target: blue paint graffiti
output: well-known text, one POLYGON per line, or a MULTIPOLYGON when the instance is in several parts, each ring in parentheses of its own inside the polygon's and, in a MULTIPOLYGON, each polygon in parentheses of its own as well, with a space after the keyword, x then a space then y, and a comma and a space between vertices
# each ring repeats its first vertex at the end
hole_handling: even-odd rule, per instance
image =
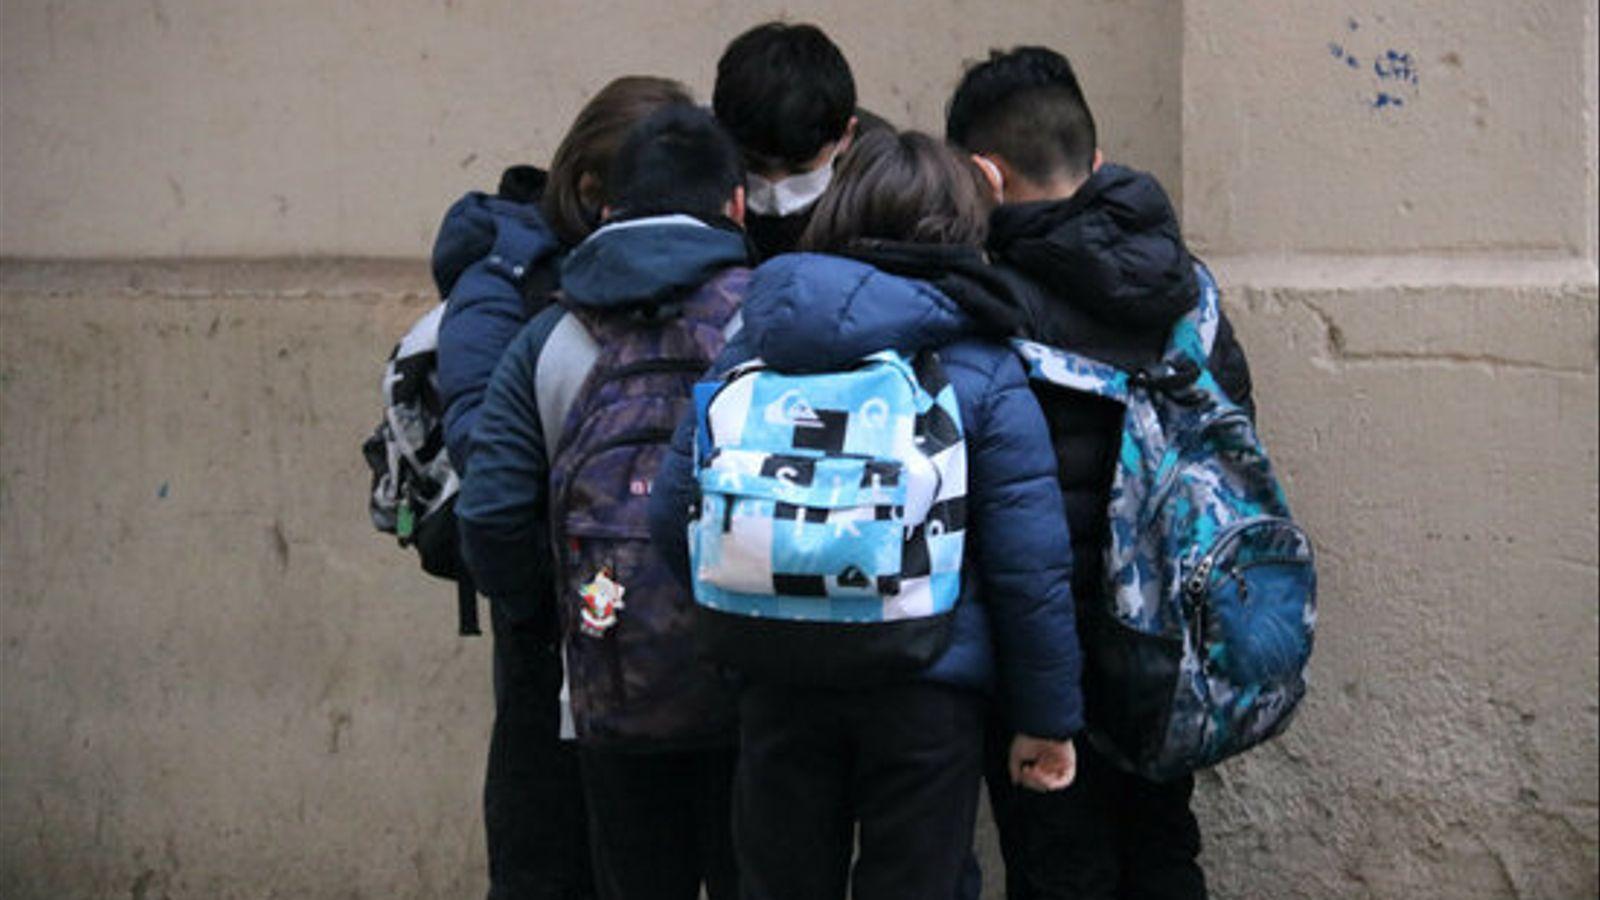
MULTIPOLYGON (((1420 76, 1415 56, 1409 52, 1389 48, 1372 56, 1370 69, 1374 82, 1365 99, 1372 110, 1386 110, 1403 108, 1416 99, 1420 76)), ((1357 53, 1341 42, 1333 41, 1326 45, 1331 57, 1349 71, 1362 71, 1366 69, 1357 53)), ((1352 35, 1360 30, 1360 23, 1353 17, 1345 21, 1346 31, 1352 35)))
POLYGON ((170 487, 169 483, 164 481, 158 488, 157 493, 158 498, 165 499, 169 496, 170 491, 170 487))
POLYGON ((1380 58, 1373 62, 1374 73, 1381 79, 1388 80, 1396 80, 1414 85, 1418 84, 1419 79, 1414 60, 1411 54, 1390 49, 1380 58))

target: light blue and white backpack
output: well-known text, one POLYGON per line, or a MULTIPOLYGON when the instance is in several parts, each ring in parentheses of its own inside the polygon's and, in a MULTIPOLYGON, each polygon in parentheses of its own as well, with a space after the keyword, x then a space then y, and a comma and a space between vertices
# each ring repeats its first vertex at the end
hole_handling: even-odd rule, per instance
POLYGON ((966 454, 958 403, 935 353, 925 351, 911 360, 892 350, 864 357, 847 370, 800 374, 775 371, 756 359, 697 387, 696 474, 701 498, 689 528, 690 555, 703 649, 713 658, 749 675, 794 683, 859 684, 925 668, 946 648, 959 591, 965 529, 966 454))
POLYGON ((1306 690, 1305 671, 1314 640, 1316 582, 1311 542, 1295 523, 1249 415, 1228 399, 1206 368, 1220 313, 1216 285, 1208 270, 1196 265, 1202 295, 1196 309, 1177 324, 1162 363, 1129 372, 1059 349, 1024 341, 1015 342, 1036 381, 1113 400, 1126 406, 1121 447, 1111 487, 1105 592, 1099 597, 1076 597, 1087 623, 1085 687, 1091 739, 1123 766, 1153 780, 1165 780, 1215 763, 1283 732, 1306 690))

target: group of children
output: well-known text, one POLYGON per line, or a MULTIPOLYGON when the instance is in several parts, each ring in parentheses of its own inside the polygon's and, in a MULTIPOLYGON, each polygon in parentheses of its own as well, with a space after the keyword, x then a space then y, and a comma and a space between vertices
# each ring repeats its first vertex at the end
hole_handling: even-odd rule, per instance
MULTIPOLYGON (((448 212, 434 253, 434 274, 448 302, 439 335, 438 372, 449 456, 463 479, 457 510, 464 559, 492 607, 496 712, 485 791, 492 898, 787 899, 976 898, 980 881, 971 846, 981 778, 988 784, 1012 898, 1204 897, 1191 777, 1156 783, 1122 771, 1095 748, 1096 711, 1120 702, 1110 673, 1081 670, 1080 647, 1110 625, 1095 613, 1122 410, 1116 403, 1032 388, 1008 339, 1020 336, 1128 367, 1158 360, 1175 323, 1193 308, 1200 288, 1169 201, 1151 176, 1102 161, 1093 117, 1067 59, 1044 47, 998 52, 965 73, 949 104, 945 140, 897 129, 857 108, 854 81, 841 51, 814 26, 767 23, 736 38, 721 58, 709 113, 671 80, 632 76, 611 82, 580 112, 546 172, 509 169, 496 196, 470 194, 448 212), (965 490, 938 525, 964 533, 957 593, 944 631, 916 670, 842 683, 771 678, 706 656, 688 537, 703 512, 695 468, 709 442, 694 386, 758 364, 781 373, 830 372, 885 350, 937 360, 964 446, 965 490)), ((1249 405, 1249 371, 1225 321, 1208 367, 1235 402, 1249 405)), ((825 423, 802 422, 809 440, 827 440, 825 423)))

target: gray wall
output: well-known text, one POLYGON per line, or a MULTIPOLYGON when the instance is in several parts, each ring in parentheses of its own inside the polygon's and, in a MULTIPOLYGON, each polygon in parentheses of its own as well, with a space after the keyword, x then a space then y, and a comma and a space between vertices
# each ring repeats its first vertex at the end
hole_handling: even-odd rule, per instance
POLYGON ((1322 555, 1323 605, 1312 698, 1285 739, 1202 776, 1198 801, 1217 895, 1259 898, 1594 897, 1597 885, 1597 493, 1595 4, 1579 2, 1260 5, 1239 1, 859 4, 437 3, 0 2, 0 896, 11 897, 437 897, 479 894, 485 880, 477 802, 489 720, 487 641, 454 638, 451 589, 425 579, 365 524, 357 445, 376 415, 377 364, 397 334, 433 299, 423 260, 442 209, 464 189, 490 187, 503 164, 545 160, 583 98, 616 73, 680 76, 706 98, 715 54, 741 28, 778 12, 826 26, 853 60, 865 104, 903 123, 936 130, 961 62, 995 45, 1046 42, 1072 54, 1101 121, 1108 157, 1154 170, 1180 199, 1188 235, 1217 270, 1255 371, 1264 432, 1322 555), (1387 51, 1408 55, 1416 80, 1397 74, 1387 51))

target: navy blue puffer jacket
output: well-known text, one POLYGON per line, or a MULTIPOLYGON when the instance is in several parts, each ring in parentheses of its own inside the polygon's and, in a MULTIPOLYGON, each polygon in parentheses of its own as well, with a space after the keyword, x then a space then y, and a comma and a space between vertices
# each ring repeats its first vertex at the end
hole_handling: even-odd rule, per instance
POLYGON ((544 293, 555 287, 562 247, 543 219, 537 202, 471 192, 460 199, 446 213, 435 243, 432 260, 433 275, 440 294, 449 300, 439 332, 438 379, 444 410, 445 441, 452 465, 460 472, 465 472, 472 428, 493 370, 503 351, 542 303, 527 303, 525 295, 542 302, 544 293))
MULTIPOLYGON (((756 269, 743 311, 743 326, 715 365, 720 372, 755 356, 781 371, 829 370, 889 347, 908 353, 937 347, 959 402, 968 443, 970 531, 951 647, 921 676, 929 680, 983 690, 997 684, 1014 728, 1041 737, 1066 738, 1081 728, 1080 663, 1070 588, 1070 545, 1045 422, 1016 356, 1002 343, 978 335, 1002 333, 1012 324, 982 320, 997 307, 975 250, 963 267, 975 277, 951 276, 961 289, 940 290, 927 281, 889 274, 863 261, 804 253, 777 257, 756 269)), ((693 487, 691 452, 694 422, 685 422, 655 484, 651 532, 659 550, 687 576, 686 528, 693 487)))

